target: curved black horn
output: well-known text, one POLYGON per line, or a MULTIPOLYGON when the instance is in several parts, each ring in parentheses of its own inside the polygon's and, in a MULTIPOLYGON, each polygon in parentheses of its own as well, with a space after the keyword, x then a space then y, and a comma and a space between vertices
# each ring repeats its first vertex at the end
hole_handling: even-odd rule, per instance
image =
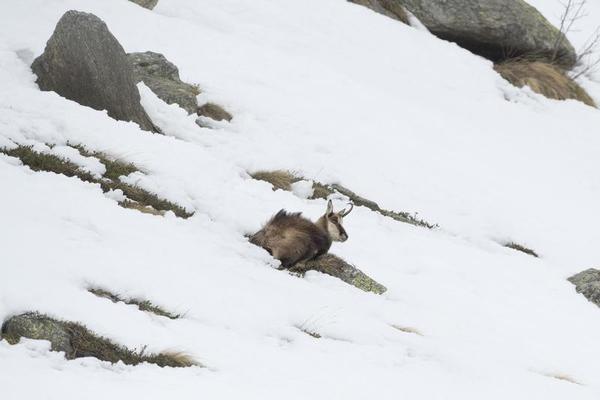
POLYGON ((346 210, 347 209, 342 210, 339 214, 343 217, 344 217, 349 214, 352 210, 354 206, 353 203, 349 203, 350 208, 346 210))

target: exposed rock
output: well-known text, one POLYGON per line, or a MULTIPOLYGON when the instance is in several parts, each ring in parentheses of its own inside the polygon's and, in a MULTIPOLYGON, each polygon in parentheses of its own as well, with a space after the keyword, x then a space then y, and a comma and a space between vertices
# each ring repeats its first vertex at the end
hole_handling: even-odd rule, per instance
POLYGON ((198 115, 210 118, 216 121, 222 121, 224 120, 230 122, 233 118, 231 114, 218 105, 213 103, 207 103, 202 106, 198 108, 197 113, 198 115))
POLYGON ((555 62, 567 67, 573 66, 576 61, 576 53, 569 41, 536 9, 522 0, 390 0, 391 2, 403 5, 413 14, 436 36, 456 43, 474 53, 495 61, 518 57, 526 57, 555 62), (554 57, 555 44, 560 36, 556 57, 554 57))
POLYGON ((30 312, 9 318, 1 327, 2 338, 13 344, 18 343, 22 337, 39 340, 48 340, 51 344, 51 351, 64 351, 66 359, 72 359, 84 357, 92 357, 113 363, 122 362, 128 365, 135 365, 145 362, 152 363, 164 367, 188 367, 196 365, 201 366, 190 357, 182 353, 165 352, 153 354, 144 353, 144 349, 140 351, 131 350, 108 339, 97 335, 82 325, 74 322, 58 320, 35 312, 30 312))
POLYGON ((9 318, 2 326, 2 337, 12 344, 16 343, 23 337, 40 340, 48 340, 51 344, 52 351, 64 351, 68 358, 73 352, 70 334, 64 324, 46 316, 35 313, 26 313, 9 318))
POLYGON ((122 47, 108 29, 105 23, 94 15, 77 11, 68 11, 61 18, 47 43, 44 53, 33 62, 32 70, 38 77, 37 83, 42 90, 53 91, 80 104, 99 110, 106 110, 111 117, 120 120, 137 122, 142 129, 159 132, 140 104, 140 96, 134 81, 132 70, 122 47))
POLYGON ((149 51, 145 52, 131 53, 127 55, 128 59, 134 70, 134 77, 137 82, 143 81, 159 98, 169 104, 177 104, 191 114, 195 113, 198 109, 198 105, 196 97, 199 93, 199 89, 195 86, 181 81, 179 74, 178 68, 161 54, 149 51))
POLYGON ((574 275, 567 279, 576 286, 576 291, 582 294, 591 302, 600 307, 600 270, 591 268, 574 275))
MULTIPOLYGON (((326 185, 315 181, 313 183, 313 193, 310 199, 327 199, 328 197, 337 193, 347 196, 352 203, 358 206, 363 206, 397 221, 433 229, 439 227, 437 224, 432 224, 422 219, 418 218, 418 214, 410 214, 406 212, 400 212, 383 209, 375 202, 365 198, 357 194, 351 190, 339 184, 326 185)), ((259 171, 250 175, 255 179, 265 181, 273 184, 273 190, 280 189, 288 191, 292 190, 292 184, 304 179, 303 178, 284 170, 277 170, 273 171, 259 171)))
POLYGON ((151 10, 157 5, 158 1, 159 0, 130 0, 130 1, 139 5, 143 7, 151 10))
POLYGON ((380 284, 365 274, 353 265, 349 264, 342 259, 332 254, 327 253, 313 260, 298 264, 289 269, 292 272, 303 274, 310 270, 321 272, 337 278, 364 291, 378 294, 382 294, 387 290, 386 287, 380 284))
POLYGON ((349 2, 361 5, 369 8, 374 11, 400 21, 406 24, 409 24, 409 19, 407 14, 405 10, 400 1, 396 0, 348 0, 349 2))

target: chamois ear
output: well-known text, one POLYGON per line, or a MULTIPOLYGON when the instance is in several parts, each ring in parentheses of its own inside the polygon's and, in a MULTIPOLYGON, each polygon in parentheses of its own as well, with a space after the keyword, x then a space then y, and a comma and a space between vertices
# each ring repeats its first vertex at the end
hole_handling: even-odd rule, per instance
POLYGON ((331 200, 328 200, 326 212, 326 215, 330 215, 333 214, 333 205, 331 200))

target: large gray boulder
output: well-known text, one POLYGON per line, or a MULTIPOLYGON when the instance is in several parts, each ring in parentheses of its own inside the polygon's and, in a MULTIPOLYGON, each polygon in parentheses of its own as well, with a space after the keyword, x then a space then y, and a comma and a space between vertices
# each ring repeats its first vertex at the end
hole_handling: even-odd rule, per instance
POLYGON ((77 11, 68 11, 61 18, 46 45, 45 52, 32 63, 32 70, 38 77, 37 83, 42 90, 55 92, 62 96, 97 110, 107 110, 109 116, 119 120, 136 122, 143 130, 158 131, 140 104, 140 96, 133 77, 133 72, 123 48, 109 30, 104 22, 94 15, 77 11))
POLYGON ((408 16, 405 10, 400 1, 396 0, 348 0, 349 2, 364 6, 371 9, 376 12, 385 15, 389 17, 400 21, 406 24, 409 24, 408 16))
POLYGON ((191 114, 196 113, 198 108, 197 97, 199 90, 197 87, 180 80, 178 68, 161 54, 149 51, 145 52, 131 53, 127 55, 130 64, 133 68, 134 72, 134 76, 137 82, 143 81, 156 95, 168 104, 177 104, 191 114))
POLYGON ((130 0, 130 1, 139 5, 143 7, 151 10, 157 5, 158 1, 159 0, 130 0))
POLYGON ((591 302, 600 307, 600 270, 591 268, 574 275, 567 279, 575 285, 577 292, 583 295, 591 302))
POLYGON ((496 62, 518 57, 527 57, 557 63, 566 67, 572 67, 576 61, 576 53, 569 41, 536 9, 522 0, 357 0, 358 3, 387 3, 384 9, 389 11, 392 4, 397 7, 403 6, 414 15, 435 35, 443 39, 454 42, 474 53, 496 62))

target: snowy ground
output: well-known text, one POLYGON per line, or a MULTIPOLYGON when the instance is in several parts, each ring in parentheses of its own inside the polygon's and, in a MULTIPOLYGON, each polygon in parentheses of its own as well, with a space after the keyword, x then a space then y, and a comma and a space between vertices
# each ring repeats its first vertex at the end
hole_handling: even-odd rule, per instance
MULTIPOLYGON (((190 220, 152 216, 121 208, 95 186, 54 174, 32 172, 11 158, 0 155, 2 274, 0 281, 0 320, 29 309, 84 323, 92 330, 130 347, 181 350, 192 354, 208 368, 164 369, 149 365, 129 367, 85 359, 67 361, 43 342, 25 341, 14 347, 0 341, 0 393, 4 399, 47 398, 150 398, 429 399, 597 399, 600 395, 600 310, 575 293, 566 276, 600 263, 600 240, 599 111, 574 101, 556 102, 506 84, 493 70, 491 63, 451 44, 341 0, 162 0, 153 12, 123 0, 26 0, 3 6, 0 16, 0 146, 79 143, 138 164, 144 172, 129 179, 197 212, 190 220), (221 103, 236 116, 232 122, 214 130, 199 128, 179 107, 165 105, 141 84, 142 104, 167 136, 153 135, 51 93, 39 91, 28 65, 41 53, 59 17, 69 8, 91 12, 103 18, 127 51, 158 51, 179 66, 182 79, 203 88, 200 100, 221 103), (339 182, 391 209, 413 212, 442 227, 434 231, 412 227, 357 207, 344 223, 351 239, 331 249, 389 288, 383 296, 364 293, 335 279, 313 272, 303 280, 272 269, 276 262, 243 238, 282 207, 317 218, 326 203, 303 199, 248 178, 247 170, 288 168, 320 181, 339 182), (145 297, 186 317, 174 321, 140 312, 136 308, 94 297, 85 290, 93 284, 125 295, 145 297), (535 249, 542 257, 536 259, 497 244, 513 240, 535 249), (423 336, 397 331, 392 325, 416 328, 423 336), (298 327, 321 333, 321 340, 306 335, 298 327), (551 376, 570 376, 577 384, 551 376)), ((555 22, 554 0, 537 0, 533 3, 555 22)), ((591 4, 590 17, 600 22, 600 4, 591 4)), ((585 81, 600 103, 600 84, 585 81)), ((571 38, 578 46, 585 34, 571 38)), ((98 164, 87 166, 101 174, 98 164)))

